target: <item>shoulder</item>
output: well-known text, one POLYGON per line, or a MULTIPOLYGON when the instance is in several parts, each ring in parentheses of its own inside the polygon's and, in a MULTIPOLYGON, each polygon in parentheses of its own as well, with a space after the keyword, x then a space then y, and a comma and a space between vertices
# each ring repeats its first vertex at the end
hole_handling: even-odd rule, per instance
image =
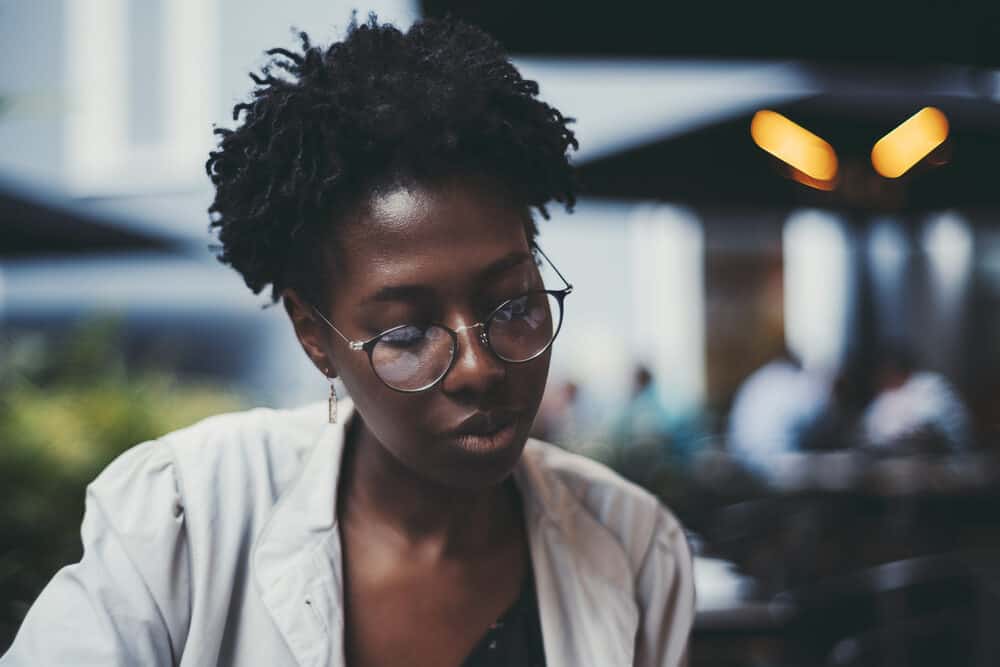
POLYGON ((170 450, 181 474, 186 478, 210 476, 223 483, 226 477, 232 475, 246 481, 246 475, 251 475, 250 482, 265 483, 257 475, 266 475, 266 485, 277 493, 296 476, 306 456, 317 441, 326 422, 322 404, 310 404, 299 408, 289 409, 256 408, 244 411, 217 415, 161 437, 159 441, 170 450))
POLYGON ((686 540, 682 526, 674 514, 651 493, 620 476, 604 464, 532 438, 525 450, 525 462, 543 488, 541 501, 550 504, 549 510, 563 516, 581 512, 589 516, 619 544, 628 557, 634 571, 638 569, 655 544, 687 554, 686 540))
POLYGON ((915 373, 909 381, 904 386, 915 394, 919 394, 947 400, 958 397, 954 388, 944 376, 937 373, 925 371, 915 373))
POLYGON ((196 423, 134 446, 117 457, 88 487, 89 496, 108 504, 120 505, 133 498, 146 499, 138 508, 158 499, 178 505, 177 513, 196 511, 217 513, 221 502, 240 508, 243 513, 269 509, 281 494, 296 478, 308 452, 320 436, 325 421, 322 404, 314 404, 292 409, 257 408, 212 416, 196 423))

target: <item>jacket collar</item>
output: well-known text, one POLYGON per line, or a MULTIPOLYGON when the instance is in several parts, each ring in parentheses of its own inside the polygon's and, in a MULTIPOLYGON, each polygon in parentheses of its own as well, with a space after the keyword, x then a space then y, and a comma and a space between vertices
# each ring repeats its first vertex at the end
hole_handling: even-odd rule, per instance
MULTIPOLYGON (((547 664, 603 667, 631 664, 639 618, 634 594, 633 567, 619 541, 588 512, 566 484, 547 468, 545 460, 547 445, 530 439, 513 475, 522 496, 547 664)), ((325 425, 296 482, 282 495, 254 546, 252 557, 256 589, 301 667, 344 667, 343 638, 344 634, 342 553, 337 521, 336 503, 341 459, 347 427, 356 416, 352 401, 340 401, 341 422, 325 425)))
POLYGON ((523 499, 547 664, 602 667, 613 665, 631 665, 639 619, 634 586, 633 567, 619 540, 595 518, 545 461, 547 450, 554 446, 530 439, 513 474, 523 499))
MULTIPOLYGON (((342 560, 336 510, 337 490, 345 432, 342 424, 323 424, 319 438, 305 459, 299 476, 289 489, 280 496, 265 526, 257 539, 252 552, 253 577, 260 596, 301 667, 343 667, 342 560)), ((346 401, 340 401, 345 423, 353 416, 353 407, 346 401)))

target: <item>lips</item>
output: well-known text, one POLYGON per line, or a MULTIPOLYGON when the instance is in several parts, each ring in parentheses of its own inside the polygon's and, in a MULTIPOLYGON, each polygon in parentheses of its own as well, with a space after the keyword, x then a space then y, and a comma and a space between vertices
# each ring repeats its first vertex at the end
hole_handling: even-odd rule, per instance
POLYGON ((519 413, 512 410, 496 410, 487 412, 478 412, 465 419, 455 428, 447 432, 448 436, 488 436, 496 433, 516 420, 519 413))
POLYGON ((521 411, 509 409, 495 409, 495 410, 475 412, 464 420, 456 427, 445 433, 444 437, 460 450, 478 457, 487 457, 480 460, 494 460, 495 456, 503 454, 505 466, 509 464, 506 453, 514 453, 517 446, 521 411))

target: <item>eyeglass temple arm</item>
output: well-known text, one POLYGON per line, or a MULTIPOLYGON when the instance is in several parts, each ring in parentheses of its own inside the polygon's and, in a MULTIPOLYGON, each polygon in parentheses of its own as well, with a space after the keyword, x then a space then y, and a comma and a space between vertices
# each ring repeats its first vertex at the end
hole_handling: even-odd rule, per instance
POLYGON ((542 250, 538 244, 532 244, 533 248, 537 250, 542 255, 559 277, 566 285, 566 292, 569 293, 573 291, 573 285, 568 281, 554 264, 542 250))
POLYGON ((362 349, 364 343, 357 341, 355 341, 345 336, 333 323, 328 320, 316 306, 311 304, 312 310, 352 348, 350 349, 362 349))

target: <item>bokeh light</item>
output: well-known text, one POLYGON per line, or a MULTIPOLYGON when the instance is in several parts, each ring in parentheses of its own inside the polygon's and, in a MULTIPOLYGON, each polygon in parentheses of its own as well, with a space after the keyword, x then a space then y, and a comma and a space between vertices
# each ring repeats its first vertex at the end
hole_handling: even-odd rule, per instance
POLYGON ((759 147, 781 160, 809 178, 795 179, 812 187, 818 187, 811 180, 826 184, 832 182, 836 178, 838 166, 837 156, 832 146, 823 139, 777 112, 766 110, 759 110, 753 117, 750 130, 752 138, 759 147))
POLYGON ((947 139, 949 131, 949 123, 943 112, 933 107, 925 107, 887 134, 874 145, 871 156, 873 166, 878 173, 888 178, 899 178, 938 147, 947 139))

